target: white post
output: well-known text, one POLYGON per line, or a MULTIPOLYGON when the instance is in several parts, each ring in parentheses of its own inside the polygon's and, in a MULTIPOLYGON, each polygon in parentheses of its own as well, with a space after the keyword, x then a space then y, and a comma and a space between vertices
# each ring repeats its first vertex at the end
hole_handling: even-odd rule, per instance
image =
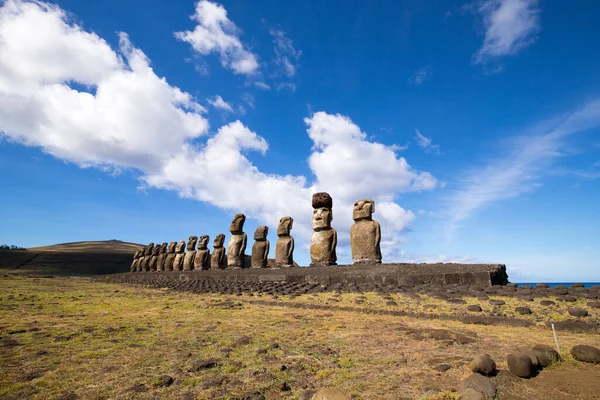
POLYGON ((555 329, 553 322, 551 325, 554 337, 554 339, 556 346, 557 351, 560 355, 560 350, 559 346, 555 329))

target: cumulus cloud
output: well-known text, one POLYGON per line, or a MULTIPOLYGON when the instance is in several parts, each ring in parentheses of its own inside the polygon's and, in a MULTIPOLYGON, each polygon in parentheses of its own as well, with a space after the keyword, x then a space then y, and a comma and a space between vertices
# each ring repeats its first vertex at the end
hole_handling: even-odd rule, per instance
POLYGON ((600 98, 586 104, 581 108, 555 119, 544 122, 522 134, 511 137, 504 142, 504 150, 497 156, 483 162, 481 166, 465 171, 459 180, 460 184, 447 200, 448 210, 448 227, 451 232, 460 222, 468 218, 477 210, 497 201, 518 196, 523 193, 534 189, 540 185, 540 178, 552 172, 549 167, 558 159, 568 155, 564 150, 566 138, 572 135, 593 128, 600 127, 600 98))
POLYGON ((416 140, 418 146, 422 148, 426 153, 430 153, 433 152, 437 154, 441 154, 440 153, 439 145, 435 144, 432 143, 432 139, 423 135, 418 129, 415 129, 415 142, 416 140))
POLYGON ((474 62, 482 64, 506 56, 512 55, 535 42, 540 29, 540 22, 539 17, 540 11, 537 0, 485 0, 477 4, 476 11, 482 19, 486 31, 482 47, 474 54, 474 62))
POLYGON ((432 70, 430 66, 426 66, 424 67, 419 69, 414 72, 412 76, 408 79, 408 82, 417 86, 421 85, 421 84, 430 79, 431 79, 432 75, 432 70))
POLYGON ((223 100, 221 96, 217 95, 213 98, 207 100, 211 105, 217 109, 228 112, 233 112, 233 109, 231 105, 227 102, 223 100))
POLYGON ((301 249, 311 234, 310 194, 321 190, 330 192, 334 198, 334 226, 340 233, 340 260, 349 261, 348 238, 353 201, 367 196, 377 202, 376 218, 382 224, 384 253, 390 262, 397 256, 401 235, 415 218, 415 214, 396 203, 400 193, 434 189, 438 183, 431 174, 413 169, 403 157, 397 157, 393 147, 370 141, 357 125, 343 115, 318 112, 306 118, 307 132, 314 144, 308 163, 315 179, 311 184, 304 176, 270 174, 260 171, 245 155, 252 151, 266 157, 269 147, 266 140, 238 120, 223 126, 208 138, 209 126, 204 114, 206 110, 187 93, 168 84, 166 79, 155 74, 143 52, 133 46, 126 34, 121 33, 118 51, 113 50, 103 39, 73 23, 59 7, 47 4, 8 0, 0 9, 0 132, 10 140, 37 147, 56 157, 84 167, 97 167, 101 169, 136 169, 144 187, 176 191, 180 196, 199 200, 232 212, 242 212, 274 227, 282 215, 292 215, 296 220, 294 231, 301 249))
POLYGON ((246 49, 239 38, 241 32, 234 23, 228 18, 226 10, 222 5, 205 0, 200 0, 196 6, 195 14, 191 18, 198 23, 193 31, 176 32, 175 37, 190 44, 195 51, 202 55, 207 55, 213 52, 218 52, 220 56, 220 61, 223 67, 230 69, 236 74, 251 75, 255 74, 259 68, 258 57, 246 49))

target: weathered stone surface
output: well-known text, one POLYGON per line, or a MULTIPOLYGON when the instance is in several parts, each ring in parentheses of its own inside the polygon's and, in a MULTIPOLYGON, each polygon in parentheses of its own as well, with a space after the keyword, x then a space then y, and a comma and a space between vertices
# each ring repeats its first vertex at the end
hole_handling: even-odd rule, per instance
POLYGON ((471 388, 483 394, 488 397, 493 398, 496 393, 496 388, 492 382, 489 379, 482 375, 477 373, 474 373, 462 381, 460 385, 461 391, 471 388))
POLYGON ((481 306, 477 305, 469 305, 468 307, 467 305, 467 310, 471 312, 482 312, 482 310, 481 306))
POLYGON ((350 238, 353 262, 356 264, 361 263, 381 263, 382 260, 380 247, 381 235, 380 224, 372 219, 372 215, 375 211, 375 204, 373 200, 367 199, 363 199, 355 202, 353 210, 353 220, 355 221, 350 230, 350 238))
POLYGON ((267 266, 270 243, 267 239, 268 231, 268 226, 259 226, 256 230, 254 236, 255 243, 253 244, 251 256, 251 268, 266 268, 267 266))
POLYGON ((461 396, 461 400, 486 400, 486 396, 480 392, 472 388, 466 388, 459 393, 461 396))
POLYGON ((176 247, 177 246, 177 242, 170 242, 170 243, 167 250, 167 254, 165 259, 165 263, 164 267, 165 271, 172 271, 174 263, 176 247))
POLYGON ((143 259, 142 264, 142 271, 149 271, 149 264, 152 256, 152 252, 154 248, 154 243, 150 242, 146 248, 143 259))
POLYGON ((340 390, 336 388, 329 388, 325 389, 321 389, 316 392, 310 400, 349 400, 351 399, 347 396, 340 390))
POLYGON ((534 367, 531 359, 527 354, 519 353, 516 353, 507 355, 507 361, 508 367, 510 372, 519 377, 524 378, 530 378, 534 373, 534 367))
POLYGON ((538 369, 540 367, 540 363, 538 358, 537 356, 538 354, 539 353, 533 350, 529 350, 524 352, 524 354, 525 354, 531 359, 534 369, 538 369))
POLYGON ((532 313, 531 309, 527 307, 519 306, 520 307, 516 307, 515 311, 519 314, 524 315, 532 314, 532 313))
MULTIPOLYGON (((331 226, 331 222, 333 218, 331 208, 324 207, 314 208, 312 222, 312 226, 314 231, 311 237, 310 246, 311 266, 319 267, 332 265, 336 265, 337 258, 336 254, 337 238, 337 232, 331 226)), ((328 194, 322 192, 313 194, 313 205, 322 205, 332 203, 331 199, 328 194), (329 202, 322 200, 329 198, 329 202)))
POLYGON ((312 207, 313 209, 324 208, 332 209, 333 205, 333 202, 331 197, 328 193, 324 192, 318 192, 313 194, 312 199, 312 207))
POLYGON ((549 285, 546 283, 536 283, 535 287, 538 288, 549 288, 549 285))
POLYGON ((157 269, 157 263, 160 252, 160 244, 156 244, 152 250, 152 254, 149 263, 149 270, 152 271, 156 271, 157 269))
POLYGON ((196 247, 198 240, 198 236, 190 236, 186 247, 187 251, 184 257, 183 266, 183 270, 194 270, 194 260, 196 253, 196 247))
POLYGON ((216 359, 212 358, 208 359, 202 360, 198 360, 194 361, 190 370, 192 372, 197 372, 199 371, 213 368, 217 366, 218 362, 216 359))
POLYGON ((591 308, 596 308, 596 309, 600 308, 600 302, 598 301, 591 301, 593 302, 589 302, 588 301, 587 306, 591 308))
POLYGON ((136 272, 138 263, 139 263, 140 251, 138 250, 139 251, 135 251, 132 263, 130 267, 130 272, 136 272))
POLYGON ((540 305, 545 306, 554 306, 556 303, 554 301, 548 300, 542 300, 541 302, 540 300, 540 305))
POLYGON ((588 315, 588 311, 582 308, 576 307, 568 307, 567 309, 568 313, 572 316, 579 317, 585 317, 588 315))
POLYGON ((556 350, 550 346, 541 344, 538 344, 533 347, 533 350, 538 359, 541 366, 545 368, 551 364, 560 360, 560 356, 556 350))
POLYGON ((491 299, 493 300, 489 300, 489 304, 496 306, 500 306, 505 304, 505 301, 503 300, 495 299, 491 299))
POLYGON ((174 381, 174 380, 171 376, 167 375, 162 375, 157 379, 156 386, 161 387, 167 387, 171 385, 174 381))
POLYGON ((225 235, 221 233, 216 235, 213 244, 213 252, 211 256, 211 268, 216 269, 223 269, 227 267, 224 245, 225 235))
POLYGON ((576 360, 588 363, 600 364, 600 349, 589 345, 575 345, 571 350, 571 354, 576 360))
POLYGON ((227 254, 227 267, 230 268, 237 269, 244 268, 245 264, 245 259, 244 254, 247 243, 247 236, 243 231, 243 226, 246 218, 244 214, 236 214, 230 227, 230 231, 232 235, 228 245, 227 254))
POLYGON ((194 258, 194 269, 199 270, 209 270, 211 266, 211 262, 210 251, 208 248, 209 236, 207 235, 203 235, 199 237, 198 249, 194 258))
POLYGON ((167 255, 168 243, 164 241, 161 245, 160 249, 160 253, 158 257, 156 267, 157 265, 157 271, 164 271, 165 269, 165 264, 167 255))
POLYGON ((185 248, 186 244, 182 239, 177 245, 175 252, 175 257, 173 263, 173 268, 175 271, 179 271, 183 270, 183 263, 185 255, 185 248))
POLYGON ((288 268, 294 266, 293 256, 294 246, 294 238, 290 235, 293 224, 293 218, 289 216, 285 216, 280 219, 277 232, 278 238, 276 245, 276 249, 275 266, 278 268, 288 268))
POLYGON ((469 366, 472 372, 475 372, 483 375, 490 376, 495 372, 496 368, 496 364, 494 360, 490 356, 486 354, 479 354, 470 362, 469 366))

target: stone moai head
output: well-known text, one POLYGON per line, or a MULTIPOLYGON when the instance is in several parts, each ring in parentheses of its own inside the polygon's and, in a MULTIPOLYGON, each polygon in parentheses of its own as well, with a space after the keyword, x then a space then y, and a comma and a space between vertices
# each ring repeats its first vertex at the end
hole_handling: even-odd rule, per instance
POLYGON ((167 253, 168 244, 167 242, 163 242, 160 249, 160 253, 163 254, 167 253))
POLYGON ((185 241, 182 240, 177 244, 176 249, 176 253, 184 253, 186 244, 185 241))
POLYGON ((160 253, 161 246, 160 244, 156 244, 153 249, 152 254, 154 256, 158 256, 160 253))
POLYGON ((154 247, 154 243, 152 242, 150 242, 146 248, 144 255, 151 255, 154 247))
POLYGON ((233 234, 241 234, 243 231, 243 227, 246 217, 244 214, 236 214, 231 224, 230 228, 230 232, 233 234))
POLYGON ((168 253, 175 253, 177 245, 177 242, 170 242, 169 246, 168 247, 168 253))
POLYGON ((143 246, 138 252, 138 257, 140 258, 144 256, 146 251, 146 246, 143 246))
POLYGON ((324 192, 319 192, 312 195, 312 207, 314 208, 312 222, 312 226, 315 231, 327 229, 331 228, 331 222, 333 218, 332 213, 332 198, 328 193, 324 192))
POLYGON ((135 251, 133 258, 135 259, 139 258, 139 255, 140 251, 135 251))
POLYGON ((293 218, 289 216, 285 216, 280 219, 280 220, 277 231, 277 235, 280 236, 289 236, 291 232, 291 230, 293 226, 293 218))
POLYGON ((268 231, 268 227, 266 226, 259 226, 256 230, 254 234, 254 240, 259 241, 264 241, 267 239, 268 231))
POLYGON ((369 199, 362 199, 354 202, 353 213, 353 220, 357 221, 365 219, 370 220, 372 219, 372 215, 375 211, 375 204, 373 200, 369 199))
POLYGON ((196 236, 190 236, 188 241, 187 244, 187 250, 189 251, 193 251, 197 248, 196 247, 198 241, 198 237, 196 236))
POLYGON ((202 250, 207 249, 209 241, 209 236, 207 235, 201 235, 199 239, 198 247, 199 251, 201 248, 202 250))
POLYGON ((213 246, 214 248, 218 248, 223 247, 225 239, 225 235, 221 233, 219 234, 217 234, 214 240, 213 246))

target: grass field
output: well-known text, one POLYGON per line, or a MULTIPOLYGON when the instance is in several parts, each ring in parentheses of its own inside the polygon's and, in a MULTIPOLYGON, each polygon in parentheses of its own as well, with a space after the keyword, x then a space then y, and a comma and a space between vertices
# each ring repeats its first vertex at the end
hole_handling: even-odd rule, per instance
MULTIPOLYGON (((249 296, 202 295, 91 281, 86 278, 42 278, 5 275, 0 281, 0 399, 77 399, 241 399, 259 391, 268 399, 295 399, 305 388, 338 387, 354 399, 421 399, 429 391, 443 391, 431 398, 456 399, 459 382, 470 374, 468 363, 474 355, 484 351, 492 356, 501 370, 506 370, 506 355, 516 350, 529 348, 537 343, 553 345, 552 332, 542 325, 525 328, 502 326, 467 325, 456 321, 427 320, 343 311, 333 312, 252 304, 249 296), (163 374, 175 379, 169 387, 160 385, 163 374)), ((600 391, 600 366, 583 365, 570 358, 567 351, 576 344, 600 345, 599 334, 559 332, 559 341, 565 360, 543 371, 533 380, 520 380, 503 371, 494 378, 501 399, 593 399, 600 391)), ((292 302, 327 302, 332 293, 304 295, 290 301, 283 296, 277 299, 292 302)), ((425 299, 431 313, 449 307, 444 301, 425 299)), ((352 303, 357 294, 340 294, 337 301, 352 303)), ((366 304, 381 301, 374 293, 365 293, 366 304)), ((412 301, 408 300, 399 307, 410 307, 412 301)))

